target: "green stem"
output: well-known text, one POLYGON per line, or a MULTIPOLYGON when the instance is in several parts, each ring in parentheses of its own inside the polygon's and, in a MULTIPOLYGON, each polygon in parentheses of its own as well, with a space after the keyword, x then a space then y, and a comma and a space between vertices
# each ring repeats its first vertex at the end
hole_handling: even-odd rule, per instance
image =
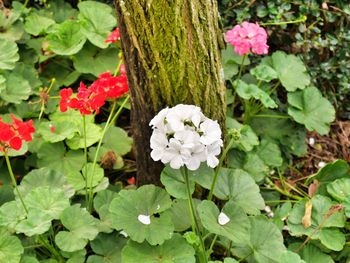
POLYGON ((87 208, 88 206, 88 200, 89 202, 88 193, 88 176, 87 165, 88 161, 87 150, 87 142, 86 125, 86 118, 84 114, 83 117, 83 126, 84 146, 84 150, 85 168, 85 174, 84 178, 85 182, 85 198, 87 208))
POLYGON ((219 172, 220 168, 221 169, 224 159, 225 159, 228 152, 231 148, 235 140, 234 136, 233 138, 232 136, 228 144, 224 150, 222 155, 221 156, 219 160, 219 165, 216 167, 214 177, 211 185, 209 194, 208 195, 208 200, 212 200, 214 188, 215 188, 216 182, 219 172))
POLYGON ((209 251, 209 258, 211 253, 212 253, 214 244, 215 244, 218 237, 218 236, 216 233, 212 241, 208 251, 209 251))
POLYGON ((4 154, 4 155, 6 162, 7 166, 12 182, 13 185, 15 189, 23 207, 26 213, 27 214, 28 214, 28 210, 25 204, 21 194, 18 188, 18 186, 12 169, 10 161, 8 156, 7 149, 5 149, 4 154))
POLYGON ((109 124, 108 128, 114 124, 117 118, 118 118, 122 111, 125 105, 129 99, 130 97, 129 93, 125 98, 121 105, 119 106, 118 110, 114 116, 113 117, 110 123, 109 124))
POLYGON ((189 207, 192 220, 193 230, 199 238, 200 240, 200 244, 202 252, 200 255, 200 262, 202 262, 207 263, 207 259, 205 247, 204 242, 201 235, 200 230, 197 219, 196 215, 192 198, 192 196, 189 183, 188 172, 187 167, 184 167, 180 169, 182 173, 185 181, 187 191, 189 207))
POLYGON ((288 192, 282 189, 277 186, 267 177, 266 176, 266 180, 273 189, 277 191, 283 195, 291 198, 297 200, 299 200, 304 199, 302 197, 291 194, 288 192))
POLYGON ((260 23, 261 26, 272 25, 284 25, 288 24, 301 23, 306 21, 307 20, 307 16, 303 16, 300 18, 295 20, 289 21, 276 22, 272 22, 260 23))
POLYGON ((60 263, 65 261, 64 260, 62 257, 57 251, 54 247, 47 242, 46 241, 42 236, 38 235, 39 244, 40 243, 41 243, 43 247, 44 246, 60 263))
POLYGON ((23 4, 24 8, 27 7, 27 6, 29 2, 29 0, 25 0, 24 5, 23 4))
POLYGON ((122 66, 123 61, 121 58, 114 73, 113 76, 117 76, 118 73, 120 69, 121 64, 122 66))
POLYGON ((242 61, 241 62, 239 71, 238 76, 236 80, 236 81, 240 80, 243 70, 244 66, 244 63, 247 55, 245 53, 242 58, 242 61))
POLYGON ((230 239, 229 244, 229 245, 226 252, 226 257, 230 257, 231 253, 232 242, 230 239))

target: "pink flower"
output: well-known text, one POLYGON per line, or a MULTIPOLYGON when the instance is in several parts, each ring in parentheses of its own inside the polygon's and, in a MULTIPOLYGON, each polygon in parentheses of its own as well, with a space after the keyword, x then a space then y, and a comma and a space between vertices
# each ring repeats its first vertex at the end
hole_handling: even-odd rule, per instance
POLYGON ((105 41, 105 43, 116 43, 119 39, 120 41, 120 34, 118 26, 116 29, 109 34, 105 41))
POLYGON ((267 55, 269 46, 267 44, 267 34, 264 28, 261 27, 256 23, 243 22, 241 25, 237 25, 230 30, 226 32, 226 41, 234 46, 235 51, 240 55, 244 55, 250 52, 261 55, 266 53, 267 55))

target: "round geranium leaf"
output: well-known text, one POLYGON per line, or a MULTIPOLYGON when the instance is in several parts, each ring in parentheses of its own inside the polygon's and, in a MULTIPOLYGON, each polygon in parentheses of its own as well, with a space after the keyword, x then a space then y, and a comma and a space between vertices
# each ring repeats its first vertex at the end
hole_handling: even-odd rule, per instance
POLYGON ((329 184, 327 184, 327 192, 336 200, 340 202, 344 201, 348 195, 349 197, 350 195, 350 178, 340 178, 329 184))
POLYGON ((52 170, 48 168, 37 169, 33 170, 26 175, 21 182, 19 189, 22 195, 22 196, 26 196, 30 191, 39 187, 48 187, 57 189, 58 188, 64 191, 66 197, 70 198, 74 195, 74 191, 73 186, 69 185, 65 177, 62 173, 52 170))
POLYGON ((117 195, 117 193, 109 190, 104 190, 100 192, 99 192, 94 199, 94 207, 98 214, 100 219, 101 223, 99 226, 101 232, 108 232, 106 233, 112 232, 112 216, 110 212, 109 211, 109 207, 111 202, 117 195))
POLYGON ((83 46, 87 38, 83 34, 79 22, 72 20, 67 20, 61 24, 54 26, 52 31, 47 37, 49 44, 49 48, 54 52, 59 55, 72 55, 78 53, 83 46))
MULTIPOLYGON (((160 180, 165 187, 168 193, 176 198, 183 199, 188 199, 187 189, 186 186, 185 181, 180 169, 172 169, 168 164, 162 171, 160 180)), ((193 181, 190 181, 190 186, 191 194, 194 192, 195 184, 193 181)))
POLYGON ((0 69, 6 69, 10 70, 14 68, 15 67, 15 63, 19 60, 18 48, 16 43, 15 42, 4 39, 0 39, 0 69))
POLYGON ((16 237, 9 234, 6 229, 2 228, 0 228, 0 262, 13 263, 17 263, 19 262, 24 251, 23 247, 20 240, 16 237))
POLYGON ((111 202, 110 209, 112 216, 112 227, 118 230, 123 230, 129 235, 132 240, 139 242, 146 240, 152 245, 161 244, 166 240, 171 238, 174 228, 169 212, 163 212, 171 207, 171 200, 169 195, 162 188, 151 185, 145 185, 136 190, 122 190, 115 199, 111 202))
POLYGON ((62 213, 60 217, 61 221, 65 228, 70 231, 61 231, 56 235, 55 240, 58 247, 62 250, 68 252, 72 252, 80 250, 84 248, 89 240, 93 240, 97 236, 98 232, 97 224, 97 220, 92 216, 84 209, 80 208, 78 204, 65 209, 62 213))
POLYGON ((187 243, 185 239, 178 234, 174 234, 174 236, 169 240, 165 241, 163 245, 157 246, 151 246, 145 242, 140 244, 132 241, 129 241, 125 247, 122 252, 122 263, 133 263, 137 262, 150 263, 156 262, 161 263, 195 263, 195 252, 193 248, 187 243))
POLYGON ((225 200, 229 199, 233 201, 243 209, 246 213, 253 214, 259 214, 261 210, 265 207, 264 200, 261 195, 258 186, 250 175, 244 171, 239 169, 230 169, 222 168, 220 171, 215 189, 214 190, 214 195, 221 199, 225 200))
POLYGON ((283 243, 283 237, 281 233, 275 224, 269 221, 266 217, 262 216, 257 216, 253 217, 249 217, 248 223, 250 223, 250 226, 248 235, 248 239, 243 239, 238 242, 233 247, 233 254, 237 255, 238 257, 243 258, 249 263, 257 262, 262 263, 279 263, 279 260, 282 254, 286 249, 283 243))
POLYGON ((243 240, 248 238, 249 221, 247 216, 241 207, 237 205, 232 201, 225 204, 221 212, 212 201, 206 201, 206 200, 199 204, 197 209, 199 213, 200 218, 203 225, 207 230, 213 233, 224 236, 228 238, 234 242, 239 242, 243 240))
POLYGON ((51 218, 48 214, 42 213, 42 211, 38 209, 33 209, 28 212, 27 217, 26 219, 21 221, 16 225, 15 229, 17 233, 23 233, 27 236, 31 236, 43 234, 49 230, 51 226, 51 218))
POLYGON ((14 230, 16 226, 21 220, 25 219, 26 215, 23 205, 16 201, 11 201, 4 204, 0 207, 0 226, 7 227, 8 231, 14 232, 14 230))
POLYGON ((121 253, 122 249, 125 245, 127 240, 123 237, 114 233, 110 234, 100 233, 90 244, 93 251, 96 255, 89 256, 87 263, 110 263, 121 262, 121 253))

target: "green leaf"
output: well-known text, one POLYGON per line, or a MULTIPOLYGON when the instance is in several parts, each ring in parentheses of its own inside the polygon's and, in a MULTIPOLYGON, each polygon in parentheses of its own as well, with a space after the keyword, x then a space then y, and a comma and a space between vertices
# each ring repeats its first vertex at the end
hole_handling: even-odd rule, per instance
MULTIPOLYGON (((184 231, 189 228, 191 227, 192 222, 191 218, 192 216, 190 212, 189 207, 188 200, 182 199, 174 199, 173 202, 172 206, 170 211, 171 211, 172 222, 174 223, 175 231, 184 231)), ((200 201, 201 200, 196 199, 192 200, 194 201, 195 211, 200 201)))
POLYGON ((54 143, 65 140, 66 139, 71 139, 75 134, 78 130, 75 126, 70 123, 72 122, 58 122, 50 121, 52 122, 42 121, 39 125, 37 129, 37 133, 41 135, 44 140, 48 142, 54 143))
POLYGON ((269 82, 272 80, 277 78, 278 76, 276 71, 271 67, 265 64, 259 64, 258 66, 250 70, 250 73, 254 76, 259 80, 267 82, 269 82))
POLYGON ((15 232, 16 225, 22 220, 25 219, 26 215, 25 211, 21 203, 20 205, 19 202, 15 201, 11 201, 4 204, 0 207, 0 226, 6 227, 9 231, 14 232, 15 232))
POLYGON ((248 218, 242 208, 231 201, 227 202, 222 209, 222 211, 219 210, 215 204, 211 201, 204 200, 199 204, 197 209, 202 223, 205 228, 210 232, 215 234, 224 236, 228 238, 234 242, 241 242, 246 239, 248 234, 249 224, 248 218), (223 215, 230 220, 222 223, 219 218, 223 215))
POLYGON ((33 190, 44 187, 48 187, 52 189, 56 189, 58 188, 63 190, 67 198, 71 198, 74 194, 74 190, 71 185, 69 185, 65 177, 62 173, 55 170, 52 170, 46 167, 42 168, 33 170, 24 176, 19 187, 19 190, 23 197, 24 197, 28 194, 33 190))
POLYGON ((264 200, 260 194, 259 188, 252 177, 248 174, 242 170, 238 169, 233 169, 221 168, 218 177, 215 189, 214 190, 214 195, 220 199, 233 201, 237 205, 241 207, 246 213, 255 215, 260 214, 260 210, 264 209, 265 205, 264 200))
POLYGON ((345 221, 344 213, 341 211, 336 211, 331 214, 327 220, 324 219, 336 203, 333 203, 329 198, 319 195, 315 195, 311 200, 312 204, 311 219, 311 226, 306 229, 302 223, 302 220, 305 214, 305 207, 307 200, 302 200, 296 203, 291 212, 288 219, 288 225, 290 230, 290 234, 294 236, 299 236, 306 235, 313 239, 320 240, 323 245, 332 250, 338 251, 342 250, 345 243, 345 237, 343 233, 338 229, 344 227, 345 221), (315 232, 316 227, 318 230, 315 232))
POLYGON ((344 201, 347 196, 350 196, 350 178, 340 178, 328 184, 327 185, 327 192, 336 200, 340 202, 344 201))
POLYGON ((251 175, 253 179, 257 182, 261 182, 269 172, 269 168, 268 167, 258 154, 254 153, 248 152, 245 157, 242 169, 246 171, 249 175, 251 175))
MULTIPOLYGON (((318 247, 310 243, 309 243, 304 247, 303 247, 299 253, 299 254, 304 261, 308 263, 313 263, 315 262, 320 263, 334 263, 334 262, 331 256, 327 254, 322 252, 318 247)), ((300 247, 301 243, 294 243, 288 248, 294 251, 300 247)))
POLYGON ((63 142, 59 142, 54 144, 50 143, 44 143, 39 149, 37 153, 38 159, 38 167, 47 167, 62 173, 66 174, 72 171, 80 171, 83 166, 85 161, 83 151, 71 151, 66 152, 63 142))
POLYGON ((256 153, 264 162, 266 164, 273 167, 279 167, 282 165, 283 161, 281 154, 281 151, 278 145, 274 141, 266 139, 263 139, 260 144, 256 149, 256 153))
POLYGON ((84 248, 88 242, 88 240, 94 240, 98 233, 98 229, 96 225, 96 219, 92 216, 84 209, 80 208, 78 204, 65 209, 61 215, 60 219, 65 228, 70 231, 60 231, 55 237, 55 241, 58 247, 62 250, 68 252, 73 252, 84 248))
POLYGON ((306 263, 305 261, 301 259, 299 255, 291 251, 285 251, 285 252, 281 254, 280 261, 280 263, 306 263))
POLYGON ((43 34, 45 34, 47 29, 52 25, 55 24, 55 21, 47 17, 39 15, 36 13, 32 13, 32 14, 26 17, 26 21, 24 25, 24 28, 26 32, 32 35, 37 36, 43 34))
POLYGON ((120 155, 124 155, 131 151, 132 146, 133 142, 132 138, 129 137, 125 131, 121 128, 115 126, 111 126, 107 131, 103 139, 103 145, 104 147, 109 149, 120 155))
POLYGON ((121 252, 126 243, 127 240, 119 235, 114 234, 116 233, 108 234, 100 233, 90 244, 93 251, 96 255, 89 256, 87 263, 112 263, 121 262, 121 252))
POLYGON ((289 55, 282 51, 278 51, 272 54, 272 59, 273 67, 277 73, 282 85, 286 88, 287 91, 294 91, 298 89, 303 89, 307 87, 310 83, 310 78, 308 74, 305 66, 301 59, 296 56, 291 54, 289 55))
POLYGON ((309 184, 313 181, 311 180, 317 180, 321 183, 327 184, 332 182, 336 180, 336 179, 345 178, 350 176, 350 172, 349 171, 350 167, 348 163, 344 160, 336 160, 335 162, 329 163, 323 167, 313 176, 307 179, 306 183, 309 184))
POLYGON ((323 97, 318 89, 314 87, 309 87, 301 91, 292 93, 288 93, 288 102, 290 106, 288 108, 288 114, 292 116, 295 121, 299 123, 304 124, 306 128, 310 131, 316 130, 319 134, 324 135, 329 132, 329 126, 331 122, 335 120, 335 111, 331 103, 327 99, 323 97))
POLYGON ((67 2, 63 0, 57 0, 50 2, 48 9, 51 13, 52 13, 53 17, 57 23, 61 23, 67 20, 72 20, 76 18, 77 14, 78 13, 76 9, 72 8, 72 6, 67 2))
POLYGON ((61 24, 54 26, 52 30, 46 38, 49 43, 49 48, 54 52, 59 55, 71 55, 75 54, 79 52, 83 46, 86 40, 85 36, 82 32, 81 27, 78 21, 71 20, 67 20, 61 24))
POLYGON ((24 251, 24 249, 22 245, 20 240, 16 237, 9 234, 6 229, 2 228, 0 228, 0 262, 9 263, 17 263, 19 262, 24 251))
POLYGON ((259 145, 259 139, 255 133, 249 125, 243 125, 234 119, 227 116, 226 123, 227 128, 234 129, 238 130, 240 135, 239 139, 235 140, 234 144, 233 144, 232 148, 237 148, 241 150, 246 152, 250 151, 255 147, 253 146, 259 145))
MULTIPOLYGON (((168 164, 163 170, 160 175, 161 177, 160 179, 162 183, 165 187, 168 193, 176 198, 183 199, 188 199, 187 188, 186 184, 180 169, 172 169, 168 164)), ((191 191, 191 195, 194 191, 195 185, 193 181, 189 181, 189 186, 191 191)))
POLYGON ((165 241, 163 245, 157 246, 152 246, 145 242, 140 244, 136 242, 129 241, 122 251, 122 258, 121 262, 126 263, 136 263, 134 262, 153 263, 155 262, 160 263, 195 263, 195 252, 192 246, 189 245, 184 238, 183 238, 178 234, 174 234, 170 240, 165 241))
POLYGON ((57 79, 56 80, 55 84, 59 87, 68 87, 75 82, 76 82, 80 75, 80 73, 79 72, 74 70, 72 63, 70 60, 64 59, 60 57, 56 59, 51 59, 49 63, 43 68, 43 72, 41 74, 42 77, 45 77, 50 80, 53 78, 57 79))
POLYGON ((278 106, 272 98, 264 91, 254 84, 248 84, 241 80, 239 80, 237 86, 237 92, 240 97, 246 100, 253 98, 260 101, 267 108, 277 108, 278 106))
POLYGON ((109 211, 109 207, 111 202, 117 195, 117 193, 109 190, 104 190, 100 192, 99 192, 94 199, 94 207, 99 216, 101 223, 99 227, 101 232, 105 232, 109 233, 112 232, 112 216, 110 212, 109 211))
MULTIPOLYGON (((97 125, 93 123, 87 122, 86 123, 86 147, 88 147, 99 141, 102 135, 102 128, 97 125)), ((69 147, 74 150, 80 149, 85 147, 84 130, 84 126, 82 125, 77 127, 79 132, 75 134, 72 138, 67 140, 66 142, 69 147)))
POLYGON ((31 87, 29 82, 20 75, 16 73, 13 73, 6 76, 6 89, 0 90, 0 95, 1 99, 5 100, 6 102, 18 104, 23 100, 27 100, 31 94, 32 92, 31 87))
POLYGON ((17 45, 15 42, 0 38, 0 69, 5 69, 10 70, 14 68, 15 67, 15 63, 19 60, 18 49, 17 45))
POLYGON ((232 250, 234 254, 240 258, 244 258, 249 263, 255 262, 264 263, 280 263, 279 259, 281 255, 285 250, 283 242, 283 236, 274 223, 268 221, 268 219, 263 216, 256 216, 254 217, 249 217, 250 226, 249 233, 247 238, 235 244, 232 250))
POLYGON ((146 240, 152 245, 161 244, 166 240, 171 238, 174 228, 170 214, 164 211, 170 208, 171 204, 170 196, 162 189, 153 185, 145 185, 136 190, 123 190, 119 192, 117 197, 112 201, 109 209, 112 215, 112 226, 118 230, 124 230, 129 235, 132 240, 139 242, 146 240), (142 219, 145 218, 149 218, 148 222, 142 219))
POLYGON ((21 221, 16 225, 15 229, 17 233, 23 233, 27 236, 31 237, 31 236, 43 234, 49 230, 51 226, 51 219, 49 215, 44 213, 42 213, 38 210, 34 209, 29 211, 26 219, 21 221))
POLYGON ((118 48, 110 47, 106 49, 102 49, 97 48, 90 44, 86 44, 82 50, 78 54, 77 53, 73 59, 75 69, 81 73, 89 73, 94 75, 97 77, 102 73, 107 72, 105 71, 113 72, 115 71, 119 61, 118 52, 119 54, 118 48))
POLYGON ((92 173, 93 167, 93 163, 87 163, 87 165, 85 169, 85 164, 82 168, 82 174, 78 171, 68 171, 66 175, 68 183, 73 186, 76 191, 86 188, 86 182, 84 178, 87 178, 88 186, 90 189, 90 186, 94 187, 98 185, 102 180, 104 177, 104 171, 97 163, 94 168, 94 173, 92 173), (87 171, 87 175, 86 177, 86 173, 87 171))
POLYGON ((40 81, 38 72, 34 67, 33 65, 29 65, 21 62, 17 62, 16 65, 17 66, 13 69, 13 73, 17 73, 16 74, 21 76, 26 80, 28 81, 30 85, 32 90, 34 90, 41 86, 42 84, 42 82, 40 81))
POLYGON ((78 7, 80 12, 78 17, 82 26, 82 30, 85 35, 91 43, 98 47, 102 48, 106 48, 109 44, 104 41, 112 30, 117 24, 116 18, 112 14, 112 8, 105 4, 97 2, 91 1, 85 1, 78 4, 78 7))

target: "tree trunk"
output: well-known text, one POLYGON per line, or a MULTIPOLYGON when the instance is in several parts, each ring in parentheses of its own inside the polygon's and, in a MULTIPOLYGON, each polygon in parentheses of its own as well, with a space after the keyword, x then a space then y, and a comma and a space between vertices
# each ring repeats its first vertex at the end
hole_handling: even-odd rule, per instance
POLYGON ((149 122, 159 110, 167 106, 173 106, 180 103, 197 105, 201 107, 205 115, 224 124, 226 103, 225 98, 226 94, 222 76, 221 54, 220 49, 224 46, 223 36, 219 27, 217 0, 116 0, 116 6, 121 34, 122 46, 128 77, 131 96, 131 116, 137 163, 137 179, 138 185, 149 183, 159 183, 159 175, 162 166, 158 163, 153 162, 150 156, 149 140, 151 133, 149 122))

